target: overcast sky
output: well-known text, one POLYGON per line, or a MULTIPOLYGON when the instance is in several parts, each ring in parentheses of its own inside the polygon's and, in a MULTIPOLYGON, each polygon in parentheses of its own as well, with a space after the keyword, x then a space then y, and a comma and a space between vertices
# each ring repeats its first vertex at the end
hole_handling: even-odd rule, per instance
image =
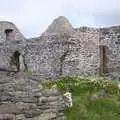
POLYGON ((87 26, 103 26, 116 25, 120 25, 120 0, 0 0, 0 21, 4 20, 14 22, 20 30, 24 35, 26 37, 33 37, 38 36, 47 29, 48 26, 56 17, 61 16, 66 16, 69 20, 72 23, 73 27, 87 26))

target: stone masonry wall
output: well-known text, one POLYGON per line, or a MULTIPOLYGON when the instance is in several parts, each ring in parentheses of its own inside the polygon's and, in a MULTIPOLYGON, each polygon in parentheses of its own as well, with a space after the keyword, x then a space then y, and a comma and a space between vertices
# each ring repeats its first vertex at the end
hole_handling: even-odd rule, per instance
POLYGON ((102 70, 100 69, 104 67, 106 67, 106 73, 104 73, 104 75, 109 73, 110 74, 114 73, 119 74, 120 67, 119 66, 120 61, 119 60, 119 51, 120 31, 120 27, 98 28, 87 28, 89 27, 73 28, 72 26, 66 18, 61 16, 53 21, 53 22, 48 28, 40 37, 31 39, 25 40, 23 36, 15 26, 14 24, 7 22, 0 22, 0 35, 2 43, 0 43, 0 68, 8 68, 11 66, 10 63, 11 56, 13 55, 15 51, 19 51, 24 57, 24 61, 27 69, 28 71, 35 72, 40 74, 42 79, 55 79, 61 76, 62 75, 79 75, 88 76, 101 75, 102 70), (8 29, 13 29, 15 38, 11 41, 6 41, 5 30, 8 29), (101 46, 105 47, 105 51, 104 56, 101 56, 101 46), (58 26, 63 25, 60 27, 58 26))
POLYGON ((37 79, 39 78, 37 75, 37 78, 31 75, 26 75, 22 73, 17 73, 17 74, 10 72, 12 73, 4 72, 0 72, 0 120, 65 120, 64 113, 63 115, 64 104, 63 99, 61 95, 57 90, 58 89, 44 89, 43 85, 38 82, 37 83, 37 79))
POLYGON ((86 76, 99 74, 99 69, 100 65, 99 58, 99 29, 88 28, 84 29, 85 28, 78 28, 80 29, 75 29, 74 34, 71 35, 66 33, 62 34, 50 34, 46 36, 44 35, 39 38, 37 38, 30 41, 36 41, 34 42, 27 42, 26 51, 26 62, 30 71, 36 71, 40 73, 48 79, 53 79, 57 78, 62 75, 86 75, 86 76))
POLYGON ((113 80, 114 79, 120 79, 119 73, 120 69, 120 27, 113 27, 109 28, 104 28, 100 30, 100 45, 102 45, 106 47, 106 53, 105 53, 107 61, 106 64, 106 70, 107 68, 106 74, 110 74, 108 75, 112 74, 112 75, 117 77, 115 78, 113 76, 113 80))
POLYGON ((68 40, 74 44, 69 45, 69 49, 70 51, 68 55, 66 57, 63 64, 64 68, 63 69, 65 75, 79 75, 90 76, 99 74, 99 46, 98 48, 99 42, 99 29, 97 29, 84 27, 82 28, 75 29, 75 31, 72 37, 68 40))
POLYGON ((36 43, 30 43, 28 42, 26 46, 25 58, 28 68, 28 70, 32 71, 36 71, 45 76, 45 78, 49 79, 53 79, 58 78, 61 74, 61 64, 60 57, 68 50, 67 35, 66 36, 62 36, 57 34, 58 35, 55 35, 43 36, 36 41, 36 43))

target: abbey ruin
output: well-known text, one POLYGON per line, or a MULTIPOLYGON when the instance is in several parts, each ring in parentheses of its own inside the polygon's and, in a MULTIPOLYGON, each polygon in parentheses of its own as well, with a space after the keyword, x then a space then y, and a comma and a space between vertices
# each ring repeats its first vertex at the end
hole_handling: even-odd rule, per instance
POLYGON ((66 120, 66 117, 64 115, 64 101, 63 97, 59 91, 54 86, 50 89, 45 89, 41 82, 41 81, 46 80, 54 80, 62 76, 98 76, 109 77, 112 79, 120 80, 120 26, 111 27, 105 28, 91 28, 87 27, 73 28, 72 26, 66 18, 61 16, 56 19, 52 23, 45 32, 43 32, 41 36, 36 38, 26 39, 13 23, 2 21, 0 23, 0 120, 66 120))
POLYGON ((0 70, 17 71, 29 71, 39 73, 43 79, 55 79, 62 75, 67 76, 65 75, 81 76, 79 75, 88 76, 110 76, 115 79, 119 79, 120 63, 120 28, 119 26, 104 28, 91 28, 87 27, 73 28, 69 21, 65 17, 61 16, 56 19, 53 22, 48 28, 41 36, 36 38, 26 39, 19 31, 13 23, 7 22, 0 22, 0 70))

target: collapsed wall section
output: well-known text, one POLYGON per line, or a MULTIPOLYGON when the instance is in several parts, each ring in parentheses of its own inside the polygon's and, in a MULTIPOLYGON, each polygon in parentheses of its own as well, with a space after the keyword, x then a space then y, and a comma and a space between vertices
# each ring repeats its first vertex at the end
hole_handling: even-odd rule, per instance
POLYGON ((0 72, 0 120, 65 120, 65 117, 63 113, 64 107, 63 97, 57 89, 45 89, 43 85, 35 79, 39 79, 39 75, 38 78, 34 78, 34 76, 28 75, 26 75, 22 73, 14 74, 15 73, 0 72))

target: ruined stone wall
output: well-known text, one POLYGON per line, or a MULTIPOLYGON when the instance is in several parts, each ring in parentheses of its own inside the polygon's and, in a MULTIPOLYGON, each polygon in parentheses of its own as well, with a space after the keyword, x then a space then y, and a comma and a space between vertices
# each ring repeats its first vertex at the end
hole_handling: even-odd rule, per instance
POLYGON ((120 67, 119 66, 120 61, 119 60, 119 55, 120 49, 119 45, 120 39, 120 27, 98 28, 87 28, 89 27, 73 28, 72 26, 69 22, 65 17, 61 16, 53 21, 53 22, 48 28, 40 37, 31 39, 25 40, 23 36, 16 27, 12 23, 6 22, 0 22, 0 41, 5 41, 0 43, 0 67, 4 68, 8 68, 11 66, 10 63, 11 56, 13 55, 15 51, 17 51, 24 56, 24 64, 25 64, 28 71, 33 72, 39 73, 43 79, 55 79, 62 75, 81 75, 86 76, 101 75, 115 72, 115 73, 119 74, 120 67), (6 41, 5 29, 11 30, 7 32, 9 36, 12 28, 13 30, 14 34, 14 39, 10 41, 6 41), (19 40, 21 41, 16 41, 19 40))
POLYGON ((25 59, 27 64, 28 70, 38 72, 44 76, 46 77, 44 78, 51 79, 58 78, 61 74, 61 64, 62 64, 60 60, 61 56, 68 50, 67 37, 59 35, 51 35, 47 36, 43 36, 37 39, 36 42, 37 43, 30 43, 28 42, 26 46, 26 50, 25 55, 26 53, 25 59))
POLYGON ((64 68, 63 69, 65 75, 81 75, 90 76, 94 75, 99 74, 99 51, 98 47, 99 43, 99 29, 97 29, 84 27, 82 28, 75 29, 74 35, 70 38, 69 39, 70 42, 74 44, 69 45, 69 49, 70 51, 68 55, 66 57, 63 64, 64 68))
MULTIPOLYGON (((94 75, 99 74, 100 61, 99 56, 99 33, 100 33, 99 29, 89 28, 85 27, 74 29, 67 19, 64 17, 60 17, 56 19, 53 22, 44 33, 40 37, 31 39, 21 43, 17 43, 13 44, 11 41, 11 45, 6 46, 6 48, 3 44, 4 48, 4 50, 1 46, 1 51, 0 53, 2 57, 0 58, 2 62, 5 58, 7 60, 6 61, 0 63, 0 66, 4 66, 8 67, 9 61, 10 61, 10 57, 13 53, 16 50, 24 52, 25 62, 28 71, 40 73, 43 78, 52 79, 58 78, 59 76, 64 75, 94 75), (58 26, 62 25, 62 27, 58 26)), ((2 27, 2 23, 5 29, 6 26, 12 28, 15 27, 10 24, 5 24, 3 21, 1 24, 2 27)), ((18 30, 17 32, 19 37, 21 35, 18 30)), ((23 41, 23 37, 22 36, 21 41, 23 41)))
POLYGON ((75 29, 74 34, 71 35, 66 33, 58 34, 50 34, 46 36, 44 35, 39 38, 34 39, 35 42, 31 42, 32 40, 31 41, 27 43, 26 50, 26 61, 28 68, 28 70, 33 71, 39 72, 40 73, 47 78, 52 79, 56 78, 62 75, 84 75, 86 76, 99 74, 100 61, 99 54, 99 29, 87 28, 78 28, 80 29, 75 29))
POLYGON ((45 89, 43 85, 38 82, 39 76, 36 77, 31 75, 20 73, 16 74, 11 72, 11 73, 4 72, 0 72, 0 120, 65 120, 64 113, 63 115, 64 104, 62 96, 58 91, 58 90, 53 88, 49 89, 45 89))
MULTIPOLYGON (((120 63, 120 27, 115 26, 117 27, 103 28, 100 30, 100 45, 101 45, 105 46, 106 52, 105 54, 106 58, 106 73, 104 74, 112 74, 114 76, 118 77, 119 80, 120 63)), ((117 78, 112 78, 115 79, 117 78)))

